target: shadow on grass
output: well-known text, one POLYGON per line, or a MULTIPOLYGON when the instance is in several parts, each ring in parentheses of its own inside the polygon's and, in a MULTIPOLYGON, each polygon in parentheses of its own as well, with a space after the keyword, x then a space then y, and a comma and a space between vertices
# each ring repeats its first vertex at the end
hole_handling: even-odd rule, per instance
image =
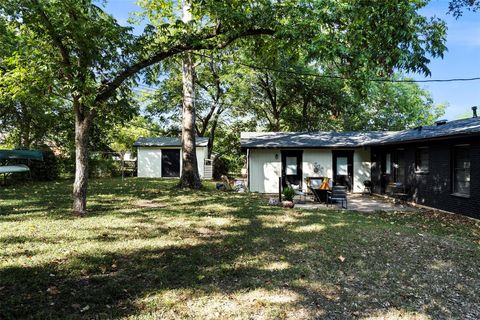
MULTIPOLYGON (((479 297, 475 292, 480 287, 478 250, 443 239, 422 236, 378 221, 373 217, 353 213, 284 211, 278 208, 265 206, 258 196, 216 193, 208 191, 191 192, 168 189, 150 193, 141 187, 140 180, 134 187, 138 191, 125 191, 120 194, 139 195, 149 199, 168 197, 171 205, 165 209, 144 209, 124 215, 138 216, 142 223, 155 224, 141 231, 141 239, 152 239, 176 230, 158 224, 153 217, 159 215, 175 218, 179 216, 195 219, 223 216, 208 206, 216 204, 228 209, 228 215, 242 222, 219 226, 203 234, 196 233, 195 228, 187 229, 197 242, 159 247, 149 247, 133 250, 127 246, 132 229, 113 226, 107 235, 103 235, 101 228, 91 228, 92 240, 125 243, 125 249, 117 252, 73 256, 64 261, 56 261, 36 267, 18 266, 0 269, 0 318, 118 318, 171 308, 161 294, 177 290, 190 292, 190 300, 211 296, 240 297, 254 290, 262 289, 273 294, 286 291, 297 297, 285 302, 276 302, 306 312, 306 317, 335 318, 366 317, 393 309, 419 313, 436 318, 451 318, 480 315, 479 297), (157 297, 153 308, 144 300, 149 297, 157 297), (176 201, 182 202, 182 207, 175 207, 176 201), (190 195, 196 199, 184 198, 190 195)), ((188 302, 180 298, 172 303, 181 317, 189 316, 188 302)), ((12 244, 30 241, 26 238, 18 237, 5 242, 12 244)), ((242 312, 247 316, 259 310, 247 310, 248 305, 241 305, 242 312)), ((109 195, 107 189, 100 191, 96 195, 109 195)), ((92 216, 108 214, 101 210, 92 216)), ((103 206, 119 207, 114 202, 103 206)), ((256 308, 267 308, 268 304, 256 308)))

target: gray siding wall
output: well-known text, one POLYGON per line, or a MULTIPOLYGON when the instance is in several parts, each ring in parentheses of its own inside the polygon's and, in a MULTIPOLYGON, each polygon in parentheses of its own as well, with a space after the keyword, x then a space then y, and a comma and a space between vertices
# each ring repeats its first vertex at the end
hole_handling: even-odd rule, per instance
POLYGON ((385 153, 389 152, 393 154, 398 148, 403 148, 405 162, 406 178, 406 187, 411 201, 431 207, 477 218, 480 218, 480 142, 478 138, 463 138, 461 139, 454 139, 431 141, 421 143, 401 144, 393 146, 376 147, 372 149, 372 181, 375 186, 374 191, 377 193, 382 193, 381 186, 384 178, 382 164, 382 158, 385 153), (466 198, 453 195, 452 186, 452 151, 454 146, 459 144, 470 144, 470 197, 466 198), (428 147, 429 157, 429 173, 415 173, 415 154, 418 147, 424 147, 428 147))

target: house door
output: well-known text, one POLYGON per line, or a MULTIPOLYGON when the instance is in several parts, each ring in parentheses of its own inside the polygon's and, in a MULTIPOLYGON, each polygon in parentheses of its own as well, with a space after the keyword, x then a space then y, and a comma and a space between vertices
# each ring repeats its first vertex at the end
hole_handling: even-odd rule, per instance
POLYGON ((354 150, 349 150, 345 151, 332 151, 333 166, 333 173, 334 185, 346 186, 350 192, 352 190, 353 182, 353 156, 354 150))
POLYGON ((286 150, 281 152, 282 158, 282 187, 286 187, 289 184, 294 185, 298 185, 301 190, 302 186, 302 159, 303 151, 293 150, 286 150))
POLYGON ((385 152, 387 153, 383 153, 382 158, 381 169, 382 167, 381 184, 381 192, 382 194, 386 193, 386 190, 389 183, 393 181, 392 158, 392 154, 389 152, 385 152))
POLYGON ((404 185, 405 185, 406 182, 405 177, 406 165, 405 167, 404 150, 402 149, 397 149, 396 151, 395 149, 394 166, 393 164, 394 170, 394 180, 396 183, 400 183, 404 185))
POLYGON ((162 173, 162 177, 179 177, 180 175, 180 150, 178 149, 162 149, 162 164, 161 169, 162 173))

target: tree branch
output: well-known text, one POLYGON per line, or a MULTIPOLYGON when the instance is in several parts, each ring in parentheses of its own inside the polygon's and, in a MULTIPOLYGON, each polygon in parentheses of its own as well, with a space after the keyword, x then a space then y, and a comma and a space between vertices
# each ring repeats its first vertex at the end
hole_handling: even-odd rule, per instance
MULTIPOLYGON (((60 37, 56 34, 55 29, 53 25, 45 12, 40 4, 38 0, 32 0, 34 5, 37 9, 44 23, 48 33, 55 45, 59 49, 62 59, 63 63, 65 67, 71 67, 71 64, 69 51, 62 41, 60 37)), ((70 73, 68 77, 71 77, 70 73)))
POLYGON ((104 85, 96 97, 95 102, 99 103, 104 101, 111 97, 117 88, 127 79, 143 69, 155 64, 175 55, 188 51, 219 49, 224 48, 236 40, 243 37, 262 35, 273 35, 275 30, 267 29, 249 29, 242 32, 232 35, 220 43, 205 42, 221 35, 216 33, 216 32, 208 34, 198 40, 201 41, 192 41, 192 43, 176 45, 166 50, 158 52, 143 60, 137 62, 127 67, 122 71, 112 80, 104 85))

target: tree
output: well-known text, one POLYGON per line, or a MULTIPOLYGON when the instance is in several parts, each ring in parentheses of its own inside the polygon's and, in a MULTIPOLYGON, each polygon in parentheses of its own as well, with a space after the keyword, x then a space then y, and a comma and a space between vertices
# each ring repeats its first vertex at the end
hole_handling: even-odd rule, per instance
MULTIPOLYGON (((149 23, 140 37, 133 36, 131 28, 121 27, 114 19, 88 0, 4 0, 0 9, 0 19, 15 25, 28 28, 36 37, 47 56, 41 59, 55 68, 56 86, 62 94, 72 100, 72 107, 75 118, 76 171, 73 192, 73 211, 81 215, 86 212, 88 147, 89 130, 101 114, 122 105, 118 102, 129 98, 130 86, 134 84, 140 73, 173 56, 196 50, 223 49, 238 39, 265 35, 272 36, 279 46, 306 47, 312 59, 340 62, 345 74, 389 74, 396 68, 408 71, 429 73, 427 54, 434 57, 441 56, 444 50, 445 27, 441 21, 435 20, 428 21, 416 12, 425 2, 409 0, 381 3, 338 1, 323 1, 319 2, 290 0, 278 2, 264 0, 252 1, 236 1, 204 0, 191 2, 192 21, 186 24, 179 19, 179 1, 158 1, 142 0, 138 2, 145 8, 142 17, 149 19, 149 23)), ((183 143, 188 146, 194 145, 193 130, 194 121, 190 121, 188 130, 190 134, 184 137, 183 143)), ((195 173, 184 172, 187 177, 195 173)), ((195 170, 195 162, 190 169, 195 170)))
POLYGON ((134 152, 133 147, 134 142, 140 137, 147 137, 155 133, 161 132, 159 128, 151 125, 147 119, 141 116, 137 116, 130 121, 121 125, 115 125, 109 132, 108 138, 109 142, 109 147, 120 155, 122 180, 124 176, 124 159, 127 152, 134 152))
MULTIPOLYGON (((215 143, 217 130, 224 117, 228 117, 228 113, 236 103, 241 89, 237 84, 240 74, 235 66, 228 65, 224 61, 232 56, 226 49, 221 52, 214 52, 202 53, 196 56, 194 79, 195 85, 195 92, 194 97, 196 118, 195 129, 197 136, 209 138, 209 144, 207 158, 211 158, 215 143)), ((171 59, 167 68, 168 72, 162 74, 162 80, 159 87, 149 96, 150 100, 146 111, 174 130, 178 127, 181 121, 182 105, 178 103, 182 98, 182 79, 176 59, 171 59)))
POLYGON ((40 64, 37 58, 45 54, 37 49, 30 49, 30 45, 35 42, 33 34, 24 28, 16 29, 9 25, 0 21, 0 41, 3 45, 0 50, 0 107, 0 122, 3 133, 8 133, 8 139, 18 148, 29 148, 33 145, 40 145, 58 126, 56 122, 57 114, 65 114, 66 106, 63 100, 52 94, 52 86, 53 76, 49 64, 40 64))
MULTIPOLYGON (((180 24, 175 20, 171 22, 170 31, 167 36, 159 36, 165 27, 164 23, 156 33, 154 26, 149 26, 141 37, 134 37, 130 28, 122 27, 99 7, 86 0, 77 1, 7 0, 2 3, 0 15, 4 21, 17 25, 17 28, 26 27, 35 35, 47 55, 41 59, 55 66, 59 89, 72 100, 72 107, 75 117, 76 170, 73 191, 73 209, 76 214, 85 215, 88 183, 88 150, 89 132, 96 118, 104 112, 113 110, 129 93, 129 85, 135 82, 135 77, 139 72, 168 58, 190 50, 221 48, 226 46, 238 38, 254 35, 272 34, 273 30, 264 28, 256 24, 243 24, 236 28, 232 26, 219 29, 217 24, 208 23, 195 32, 189 24, 180 24)), ((156 4, 144 2, 147 12, 155 11, 156 4)), ((168 2, 160 3, 164 8, 174 5, 168 2)), ((193 145, 191 141, 183 141, 188 144, 193 145)))
POLYGON ((453 14, 456 18, 458 18, 462 16, 464 10, 469 10, 475 12, 477 12, 480 8, 480 1, 476 0, 453 0, 449 2, 449 12, 453 14))
MULTIPOLYGON (((183 58, 182 69, 183 104, 182 123, 182 155, 183 159, 182 164, 182 173, 180 179, 180 186, 197 189, 201 187, 201 183, 197 164, 195 130, 196 116, 194 102, 195 93, 194 86, 194 72, 195 74, 194 62, 190 53, 185 53, 183 58)), ((182 0, 182 8, 183 14, 182 19, 184 23, 188 25, 193 20, 191 4, 188 0, 182 0)))
MULTIPOLYGON (((355 112, 346 112, 343 117, 344 127, 347 130, 402 130, 419 126, 432 124, 433 122, 444 114, 445 105, 435 105, 429 92, 423 89, 417 83, 399 82, 386 82, 382 83, 372 83, 367 96, 361 100, 356 99, 359 106, 355 112)), ((409 80, 409 78, 397 76, 393 79, 400 80, 409 80)))

